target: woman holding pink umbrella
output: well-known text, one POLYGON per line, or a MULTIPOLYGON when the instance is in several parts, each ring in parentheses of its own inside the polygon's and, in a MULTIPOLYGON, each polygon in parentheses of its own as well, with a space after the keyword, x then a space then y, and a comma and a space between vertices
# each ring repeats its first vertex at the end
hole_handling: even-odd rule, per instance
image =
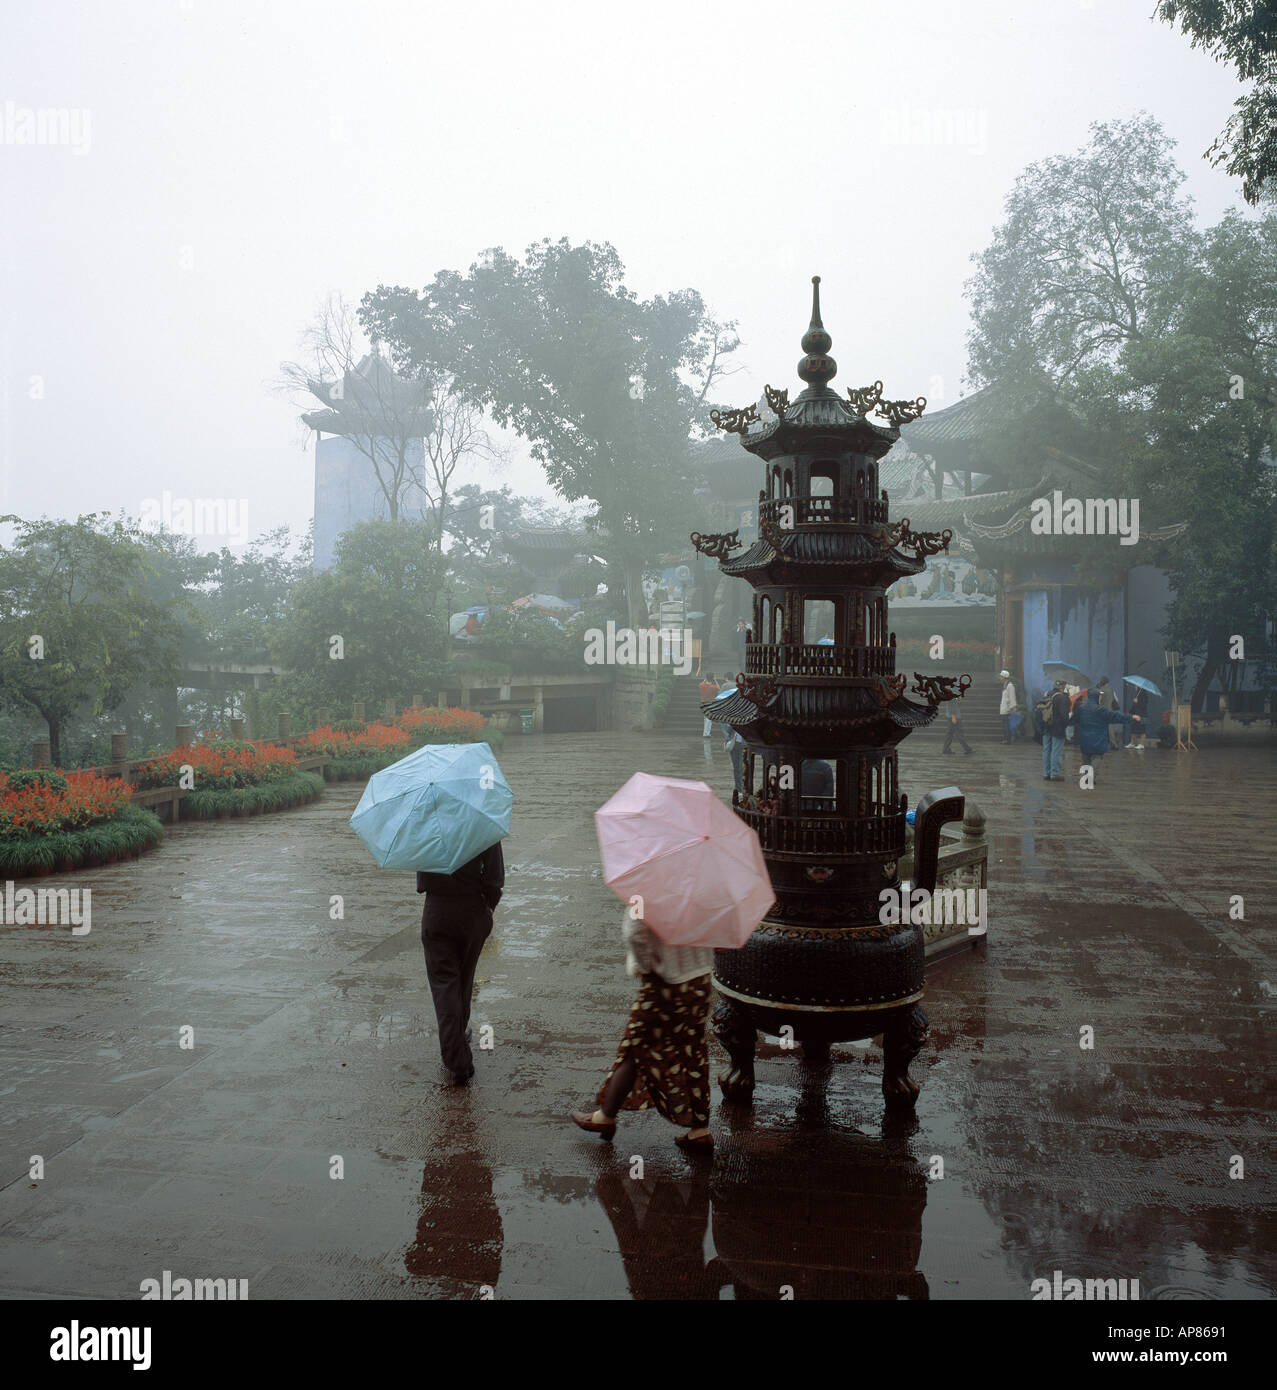
POLYGON ((706 1023, 712 999, 711 977, 715 950, 740 948, 775 900, 756 834, 703 783, 636 773, 596 814, 605 883, 627 906, 623 922, 628 974, 641 982, 615 1061, 597 1095, 594 1113, 573 1112, 572 1120, 583 1129, 612 1139, 620 1109, 656 1109, 670 1122, 688 1129, 675 1141, 689 1150, 712 1150, 714 1140, 708 1128, 710 1085, 706 1023))
POLYGON ((611 1140, 616 1131, 619 1109, 639 1110, 653 1108, 673 1124, 687 1127, 687 1133, 677 1137, 675 1142, 688 1149, 712 1149, 714 1139, 708 1127, 710 1095, 708 1042, 706 1024, 712 1000, 710 978, 714 956, 713 947, 671 946, 659 940, 630 907, 625 909, 622 930, 627 950, 626 973, 641 982, 616 1058, 596 1097, 598 1108, 591 1114, 573 1111, 572 1118, 581 1128, 611 1140))

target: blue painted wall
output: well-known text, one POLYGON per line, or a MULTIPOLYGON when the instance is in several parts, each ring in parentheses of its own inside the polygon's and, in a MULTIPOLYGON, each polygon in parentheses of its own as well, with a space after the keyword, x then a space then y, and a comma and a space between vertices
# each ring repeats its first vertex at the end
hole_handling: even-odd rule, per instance
MULTIPOLYGON (((315 463, 314 542, 313 571, 329 570, 335 562, 335 546, 338 537, 355 522, 388 516, 388 505, 369 458, 348 440, 337 436, 325 436, 317 443, 315 463)), ((424 499, 420 490, 413 488, 400 500, 404 515, 420 515, 424 499)), ((410 465, 420 476, 424 454, 423 441, 413 441, 413 450, 409 457, 410 465)))
POLYGON ((1022 643, 1025 656, 1024 677, 1031 697, 1048 683, 1041 669, 1045 661, 1058 660, 1075 664, 1094 680, 1106 674, 1115 687, 1120 686, 1125 650, 1125 604, 1121 589, 1092 590, 1071 584, 1024 591, 1022 643))

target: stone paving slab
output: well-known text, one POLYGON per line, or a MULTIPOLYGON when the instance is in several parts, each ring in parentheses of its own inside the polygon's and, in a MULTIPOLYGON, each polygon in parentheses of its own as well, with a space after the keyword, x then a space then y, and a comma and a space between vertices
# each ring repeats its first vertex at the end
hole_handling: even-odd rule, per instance
POLYGON ((883 1120, 878 1047, 840 1046, 827 1070, 763 1046, 753 1111, 715 1104, 713 1163, 684 1157, 658 1115, 628 1115, 613 1146, 580 1134, 563 1117, 590 1100, 613 1055, 632 998, 619 940, 619 905, 599 879, 592 813, 635 769, 703 779, 729 796, 731 766, 712 741, 656 734, 512 737, 500 758, 517 797, 506 893, 481 961, 473 1022, 495 1030, 470 1090, 442 1089, 411 877, 379 872, 345 825, 361 788, 335 786, 311 806, 255 820, 172 827, 161 850, 139 861, 45 881, 94 888, 90 936, 0 930, 0 1296, 134 1298, 144 1277, 249 1278, 251 1298, 476 1298, 486 1284, 501 1298, 774 1297, 785 1283, 803 1297, 1025 1298, 1037 1274, 1136 1278, 1160 1296, 1260 1298, 1272 1290, 1272 1146, 1268 1131, 1273 914, 1271 747, 1108 756, 1096 791, 1042 781, 1036 747, 981 748, 971 758, 903 746, 901 780, 913 803, 929 788, 956 781, 990 818, 990 934, 986 944, 940 965, 927 979, 932 1038, 913 1069, 924 1087, 915 1118, 883 1120), (1246 895, 1246 921, 1228 921, 1228 896, 1246 895), (28 1180, 30 1155, 45 1158, 44 1180, 28 1180), (1095 1028, 1095 1050, 1078 1048, 1080 1026, 1095 1028), (1245 1156, 1245 1179, 1229 1177, 1231 1155, 1245 1156), (178 1048, 180 1025, 194 1027, 194 1048, 178 1048), (331 894, 344 897, 344 919, 329 917, 331 894))

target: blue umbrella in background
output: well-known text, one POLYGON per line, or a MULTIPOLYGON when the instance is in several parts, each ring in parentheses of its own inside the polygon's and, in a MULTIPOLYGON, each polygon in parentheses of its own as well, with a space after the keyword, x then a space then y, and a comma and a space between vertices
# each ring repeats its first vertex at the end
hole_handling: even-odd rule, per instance
POLYGON ((719 692, 715 697, 715 701, 721 700, 735 693, 736 693, 737 687, 729 687, 731 688, 720 690, 719 692))
POLYGON ((450 874, 509 833, 513 794, 487 743, 426 745, 388 767, 373 774, 349 822, 381 867, 450 874))
POLYGON ((1146 691, 1151 694, 1161 697, 1162 693, 1155 683, 1147 678, 1140 676, 1128 676, 1123 677, 1124 681, 1146 691))

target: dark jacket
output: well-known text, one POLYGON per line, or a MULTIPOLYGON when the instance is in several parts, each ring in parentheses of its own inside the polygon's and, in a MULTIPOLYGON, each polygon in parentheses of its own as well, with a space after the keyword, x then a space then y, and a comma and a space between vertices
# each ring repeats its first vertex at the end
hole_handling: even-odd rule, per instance
POLYGON ((416 892, 443 897, 458 898, 480 896, 489 909, 494 909, 501 897, 504 883, 504 861, 500 841, 472 859, 450 875, 418 872, 416 876, 416 892))
POLYGON ((1085 700, 1078 705, 1075 715, 1081 752, 1089 756, 1101 756, 1109 750, 1107 727, 1110 723, 1132 724, 1132 716, 1113 710, 1102 708, 1098 702, 1098 691, 1093 689, 1088 694, 1085 700))
POLYGON ((1059 690, 1052 693, 1050 711, 1044 720, 1044 732, 1055 738, 1063 738, 1068 725, 1070 714, 1070 700, 1066 690, 1059 690))

